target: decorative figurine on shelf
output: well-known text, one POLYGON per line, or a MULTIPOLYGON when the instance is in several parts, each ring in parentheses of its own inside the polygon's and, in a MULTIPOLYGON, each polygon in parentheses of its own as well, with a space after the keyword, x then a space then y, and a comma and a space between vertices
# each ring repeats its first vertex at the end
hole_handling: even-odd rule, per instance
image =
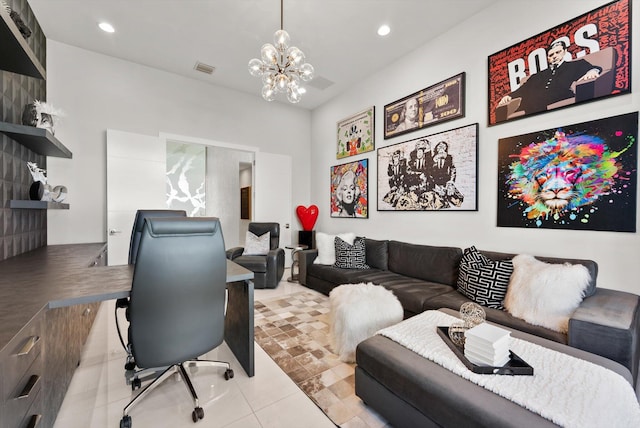
POLYGON ((29 195, 31 200, 63 202, 67 195, 67 187, 59 185, 52 188, 49 184, 47 184, 46 170, 38 167, 36 163, 31 162, 27 162, 28 168, 33 178, 34 182, 30 188, 29 195))
POLYGON ((0 1, 0 7, 6 10, 6 11, 14 22, 24 39, 28 39, 32 33, 31 29, 26 25, 19 14, 13 10, 11 8, 5 1, 0 1))
POLYGON ((22 116, 22 121, 23 125, 33 126, 39 128, 45 129, 49 131, 53 134, 55 134, 55 127, 63 113, 49 104, 36 100, 34 102, 25 105, 22 116))

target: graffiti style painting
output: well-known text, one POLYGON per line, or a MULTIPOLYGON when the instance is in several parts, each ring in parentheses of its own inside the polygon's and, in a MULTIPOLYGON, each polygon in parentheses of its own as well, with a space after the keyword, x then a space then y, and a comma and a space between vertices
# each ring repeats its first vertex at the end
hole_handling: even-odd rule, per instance
POLYGON ((631 92, 631 17, 629 0, 617 0, 491 55, 488 60, 488 125, 492 125, 586 102, 631 92))
POLYGON ((477 145, 478 123, 418 138, 378 149, 378 164, 377 168, 378 180, 378 194, 377 207, 379 211, 437 211, 441 210, 460 211, 477 211, 477 145))
POLYGON ((498 227, 513 227, 636 232, 637 147, 638 125, 638 112, 628 114, 507 138, 499 139, 498 212, 498 227))
POLYGON ((374 132, 375 128, 374 124, 375 110, 375 106, 371 107, 348 118, 342 120, 337 123, 337 158, 339 159, 360 154, 374 150, 374 132))
POLYGON ((330 217, 368 218, 368 159, 361 160, 331 167, 331 198, 330 217))

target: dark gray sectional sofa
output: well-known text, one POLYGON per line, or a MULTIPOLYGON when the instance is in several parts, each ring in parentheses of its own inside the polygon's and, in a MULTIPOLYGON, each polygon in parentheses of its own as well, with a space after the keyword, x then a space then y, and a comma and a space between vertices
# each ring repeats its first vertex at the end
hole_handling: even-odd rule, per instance
MULTIPOLYGON (((463 254, 462 248, 420 245, 390 240, 374 240, 365 238, 366 250, 366 262, 371 269, 342 269, 327 265, 314 264, 313 260, 317 257, 317 249, 299 252, 300 284, 328 295, 335 286, 348 283, 371 282, 392 290, 402 304, 406 318, 428 310, 444 308, 458 310, 461 304, 470 300, 457 291, 458 266, 463 254)), ((630 293, 596 287, 598 267, 596 262, 587 260, 536 257, 542 261, 549 263, 562 263, 581 264, 587 267, 591 275, 591 281, 583 301, 570 319, 568 335, 542 327, 532 325, 502 310, 485 308, 488 320, 516 330, 566 346, 601 356, 618 363, 628 370, 631 384, 638 385, 638 366, 640 355, 640 297, 630 293)), ((382 348, 390 345, 378 337, 362 342, 368 346, 358 346, 357 361, 386 357, 386 352, 382 348)), ((515 254, 480 250, 484 255, 493 260, 512 259, 515 254)), ((367 379, 379 380, 377 376, 391 376, 378 373, 367 373, 367 379)), ((400 393, 398 410, 407 404, 400 393)), ((401 377, 404 370, 397 368, 392 373, 401 377)), ((358 389, 358 377, 356 377, 356 389, 358 389)), ((399 396, 392 391, 390 396, 399 396)))

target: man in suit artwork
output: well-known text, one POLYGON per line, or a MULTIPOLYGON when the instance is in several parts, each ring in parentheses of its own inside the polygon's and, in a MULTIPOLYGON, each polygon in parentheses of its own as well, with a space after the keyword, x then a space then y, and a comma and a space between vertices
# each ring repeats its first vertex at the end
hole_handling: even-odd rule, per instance
POLYGON ((435 146, 432 158, 431 175, 435 192, 449 204, 459 206, 462 204, 464 197, 457 189, 455 185, 456 175, 456 168, 453 162, 453 157, 448 153, 449 145, 444 141, 440 141, 435 146))
POLYGON ((415 148, 410 154, 410 158, 408 168, 408 176, 407 183, 410 189, 419 196, 421 194, 432 189, 433 183, 431 170, 430 149, 430 145, 428 139, 421 139, 416 144, 415 148))
POLYGON ((546 111, 549 105, 575 96, 572 86, 578 81, 591 80, 597 78, 602 70, 601 68, 593 65, 584 59, 566 60, 569 55, 566 42, 561 38, 551 43, 547 50, 547 68, 529 76, 520 87, 500 100, 499 106, 506 105, 514 98, 522 98, 518 110, 523 110, 527 114, 546 111))

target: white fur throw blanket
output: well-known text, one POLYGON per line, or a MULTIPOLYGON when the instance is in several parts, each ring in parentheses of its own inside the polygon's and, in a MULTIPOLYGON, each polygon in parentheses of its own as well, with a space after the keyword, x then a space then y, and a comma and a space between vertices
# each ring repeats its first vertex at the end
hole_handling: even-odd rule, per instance
POLYGON ((459 319, 438 311, 426 311, 393 326, 381 330, 377 333, 383 335, 460 376, 524 407, 561 426, 586 428, 619 427, 640 427, 640 407, 633 388, 622 376, 600 366, 520 339, 512 338, 510 349, 534 368, 534 376, 478 375, 467 369, 437 333, 436 326, 448 326, 459 319))

